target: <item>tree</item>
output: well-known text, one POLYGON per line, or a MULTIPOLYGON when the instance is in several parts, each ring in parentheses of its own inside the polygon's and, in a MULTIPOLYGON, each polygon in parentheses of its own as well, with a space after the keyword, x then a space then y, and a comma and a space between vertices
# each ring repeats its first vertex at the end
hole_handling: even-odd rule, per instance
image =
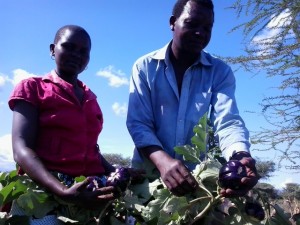
POLYGON ((124 157, 120 154, 112 153, 104 153, 102 154, 103 156, 110 164, 120 166, 126 167, 130 167, 131 162, 131 158, 129 157, 124 157))
POLYGON ((262 196, 265 200, 275 199, 279 198, 278 193, 278 192, 274 187, 273 185, 266 183, 259 183, 253 188, 255 189, 259 191, 260 191, 260 192, 262 196))
POLYGON ((275 170, 275 163, 272 161, 263 161, 259 159, 256 159, 256 166, 258 174, 260 175, 261 179, 267 179, 271 177, 271 172, 272 174, 275 170))
MULTIPOLYGON (((260 150, 274 150, 280 152, 280 159, 279 164, 283 160, 288 160, 296 165, 296 160, 300 159, 299 143, 300 133, 300 0, 236 0, 230 8, 236 11, 238 17, 245 15, 247 21, 236 26, 231 31, 242 29, 244 37, 245 55, 230 57, 223 57, 227 62, 237 65, 241 68, 254 73, 265 72, 267 77, 272 78, 277 77, 281 82, 276 88, 279 90, 278 94, 274 96, 268 96, 263 99, 261 105, 262 108, 261 113, 271 126, 263 127, 253 135, 252 140, 253 144, 258 144, 262 146, 260 150)), ((294 167, 300 171, 300 166, 294 167)))
POLYGON ((284 186, 286 186, 283 190, 282 194, 281 194, 284 198, 289 199, 293 199, 300 200, 300 185, 296 183, 288 183, 284 186))

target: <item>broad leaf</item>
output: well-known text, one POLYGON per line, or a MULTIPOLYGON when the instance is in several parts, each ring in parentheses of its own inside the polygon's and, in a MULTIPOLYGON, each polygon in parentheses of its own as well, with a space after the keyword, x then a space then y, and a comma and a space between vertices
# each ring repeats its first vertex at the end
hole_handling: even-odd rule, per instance
POLYGON ((38 218, 42 218, 43 217, 57 206, 58 206, 58 204, 52 197, 52 196, 42 191, 28 190, 29 191, 25 194, 21 195, 17 200, 18 205, 25 211, 27 215, 32 215, 38 218))
POLYGON ((175 152, 178 154, 183 155, 183 159, 186 161, 194 163, 199 163, 201 162, 199 158, 200 158, 200 153, 197 149, 187 145, 183 146, 179 146, 174 148, 175 152))

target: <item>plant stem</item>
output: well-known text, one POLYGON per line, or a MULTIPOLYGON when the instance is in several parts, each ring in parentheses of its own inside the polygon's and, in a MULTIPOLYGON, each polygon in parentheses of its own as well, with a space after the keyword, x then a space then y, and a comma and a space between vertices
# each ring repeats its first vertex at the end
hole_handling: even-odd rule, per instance
POLYGON ((98 218, 98 220, 97 225, 101 225, 101 219, 103 218, 104 214, 109 206, 111 205, 114 200, 112 200, 108 202, 103 209, 100 214, 98 218))
MULTIPOLYGON (((212 197, 210 201, 208 203, 206 207, 196 216, 194 218, 190 224, 191 225, 203 217, 210 208, 219 201, 222 196, 220 195, 219 195, 214 198, 212 197)), ((195 200, 197 200, 196 198, 195 200)))
POLYGON ((207 199, 212 197, 208 196, 203 196, 205 197, 200 197, 192 200, 192 201, 189 202, 189 204, 194 204, 202 200, 207 199))

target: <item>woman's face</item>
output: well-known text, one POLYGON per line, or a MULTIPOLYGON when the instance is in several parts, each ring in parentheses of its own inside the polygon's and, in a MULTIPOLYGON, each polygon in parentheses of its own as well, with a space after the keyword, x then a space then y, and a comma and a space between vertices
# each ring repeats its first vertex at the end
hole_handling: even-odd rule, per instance
POLYGON ((90 57, 91 43, 89 38, 85 32, 67 29, 63 34, 56 44, 49 45, 55 55, 55 58, 57 69, 58 74, 63 76, 68 75, 75 76, 82 72, 86 67, 89 61, 90 57))

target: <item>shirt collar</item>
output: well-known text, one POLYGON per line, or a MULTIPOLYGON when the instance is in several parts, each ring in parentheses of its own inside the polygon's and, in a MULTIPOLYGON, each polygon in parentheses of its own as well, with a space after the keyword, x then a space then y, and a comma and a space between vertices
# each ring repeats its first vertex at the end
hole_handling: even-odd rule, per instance
MULTIPOLYGON (((69 86, 71 89, 72 85, 59 77, 55 70, 52 70, 51 72, 41 78, 45 81, 47 80, 52 82, 61 87, 64 87, 69 86)), ((82 81, 78 80, 77 81, 79 86, 83 88, 85 91, 87 95, 87 99, 96 99, 97 97, 82 81)))
POLYGON ((69 86, 73 86, 59 77, 55 70, 52 70, 51 72, 44 76, 43 77, 42 79, 45 81, 51 81, 53 83, 61 85, 61 84, 69 86))
MULTIPOLYGON (((50 73, 42 77, 44 78, 41 79, 46 80, 48 80, 56 84, 61 84, 69 86, 73 86, 72 85, 59 77, 55 70, 52 70, 50 73)), ((84 90, 88 90, 88 87, 81 82, 81 81, 77 79, 77 82, 79 86, 84 88, 84 90)))
MULTIPOLYGON (((153 59, 160 60, 169 60, 168 52, 169 53, 172 41, 171 41, 162 48, 157 51, 151 56, 153 59)), ((209 55, 206 51, 202 50, 200 55, 196 62, 194 63, 197 64, 199 63, 205 66, 210 66, 212 65, 211 61, 211 57, 209 57, 209 55)))

